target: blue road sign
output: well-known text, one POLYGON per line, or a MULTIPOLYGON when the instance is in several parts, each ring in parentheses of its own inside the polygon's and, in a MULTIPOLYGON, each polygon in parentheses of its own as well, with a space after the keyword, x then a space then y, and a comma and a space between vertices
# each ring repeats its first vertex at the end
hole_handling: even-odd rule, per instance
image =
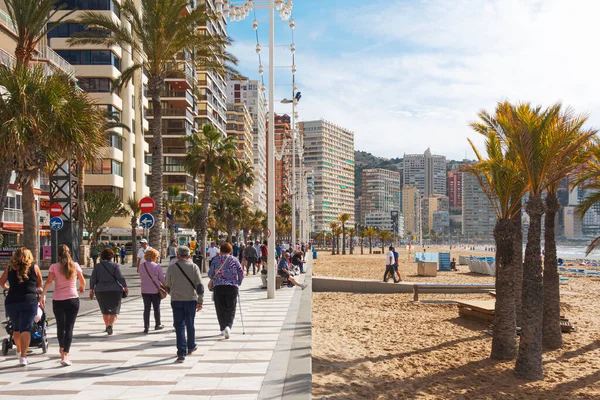
POLYGON ((53 230, 57 231, 63 228, 63 220, 59 217, 52 217, 50 220, 50 228, 53 230))
POLYGON ((175 224, 174 231, 175 229, 175 233, 179 233, 179 225, 175 224))
POLYGON ((149 229, 153 227, 155 222, 155 218, 150 214, 142 214, 140 218, 140 226, 145 229, 149 229))

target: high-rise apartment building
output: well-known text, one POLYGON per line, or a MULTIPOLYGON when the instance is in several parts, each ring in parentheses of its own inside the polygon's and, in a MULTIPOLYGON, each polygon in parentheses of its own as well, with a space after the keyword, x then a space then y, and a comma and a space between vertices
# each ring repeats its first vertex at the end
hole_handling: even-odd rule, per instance
MULTIPOLYGON (((252 130, 252 119, 245 104, 241 103, 227 103, 227 120, 226 131, 228 136, 235 136, 237 149, 237 159, 253 167, 252 130)), ((253 204, 253 197, 252 188, 246 187, 242 196, 243 203, 250 208, 253 204)))
POLYGON ((340 214, 347 213, 353 216, 346 226, 354 225, 354 134, 347 129, 324 120, 300 122, 298 131, 303 135, 304 149, 304 160, 305 166, 312 168, 314 172, 315 186, 314 231, 330 231, 329 223, 335 221, 340 214))
MULTIPOLYGON (((274 131, 275 137, 274 143, 275 147, 275 208, 277 213, 283 203, 290 200, 292 182, 291 159, 291 153, 290 151, 292 144, 291 118, 287 114, 281 115, 276 114, 274 131)), ((268 161, 273 159, 267 154, 268 161)), ((271 182, 267 182, 267 186, 271 184, 271 182)))
POLYGON ((460 212, 462 209, 462 177, 463 173, 458 171, 449 171, 447 181, 447 194, 449 201, 449 210, 456 212, 456 211, 460 212))
MULTIPOLYGON (((205 124, 209 123, 216 127, 224 137, 226 134, 226 105, 227 99, 225 77, 210 71, 205 70, 199 64, 196 68, 197 74, 197 84, 199 96, 197 100, 197 105, 198 113, 196 121, 200 131, 205 124)), ((209 20, 206 25, 197 27, 206 35, 226 35, 226 19, 222 17, 217 20, 209 20)), ((199 0, 196 7, 205 7, 214 14, 217 14, 215 4, 215 0, 199 0)))
POLYGON ((449 226, 449 202, 447 196, 439 195, 434 195, 422 200, 422 204, 424 216, 423 221, 424 227, 427 227, 428 232, 439 233, 449 226))
POLYGON ((420 229, 420 224, 419 222, 422 216, 419 214, 421 199, 420 191, 416 187, 405 185, 402 190, 402 214, 404 226, 404 233, 406 236, 407 240, 412 241, 414 237, 419 237, 420 229))
POLYGON ((253 138, 253 163, 255 174, 255 180, 253 188, 253 198, 255 208, 262 211, 266 211, 267 198, 266 193, 266 148, 267 129, 266 116, 267 112, 265 95, 262 84, 257 80, 248 80, 244 81, 227 81, 227 96, 228 102, 241 103, 245 104, 252 118, 253 138))
POLYGON ((400 212, 400 172, 377 168, 372 169, 366 169, 362 171, 362 183, 361 218, 358 223, 369 226, 366 222, 368 216, 373 213, 384 213, 389 220, 391 226, 391 211, 395 211, 400 212))
POLYGON ((493 240, 493 235, 496 219, 496 215, 489 199, 481 187, 478 178, 471 174, 463 173, 462 220, 462 233, 469 240, 476 238, 486 240, 493 240))
POLYGON ((412 186, 417 188, 423 197, 428 197, 435 194, 446 195, 446 156, 432 155, 429 148, 422 154, 404 154, 403 182, 403 186, 412 186))

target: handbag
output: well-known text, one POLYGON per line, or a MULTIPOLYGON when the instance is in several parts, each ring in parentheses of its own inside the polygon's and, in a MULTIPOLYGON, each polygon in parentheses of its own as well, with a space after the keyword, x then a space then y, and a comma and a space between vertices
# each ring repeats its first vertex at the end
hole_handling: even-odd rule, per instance
POLYGON ((123 286, 118 280, 114 274, 109 271, 109 270, 103 262, 102 260, 100 264, 101 264, 105 269, 115 280, 122 290, 121 297, 123 298, 127 298, 128 296, 128 295, 123 286))
POLYGON ((197 296, 203 296, 204 294, 204 287, 202 283, 200 283, 197 287, 183 270, 177 261, 175 264, 179 269, 181 272, 192 286, 197 296))
POLYGON ((149 272, 145 263, 144 261, 144 267, 150 279, 156 288, 157 288, 160 299, 162 299, 166 298, 167 294, 166 290, 161 286, 157 285, 149 273, 149 272))
POLYGON ((215 272, 214 276, 209 281, 208 286, 207 284, 209 291, 211 291, 212 292, 214 288, 214 278, 222 268, 229 259, 230 257, 229 255, 225 260, 215 272))

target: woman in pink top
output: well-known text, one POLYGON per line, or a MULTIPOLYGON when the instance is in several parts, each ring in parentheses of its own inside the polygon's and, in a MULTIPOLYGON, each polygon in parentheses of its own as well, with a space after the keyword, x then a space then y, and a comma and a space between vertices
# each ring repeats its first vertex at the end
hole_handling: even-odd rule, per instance
POLYGON ((79 292, 83 294, 86 284, 80 265, 73 261, 70 252, 69 247, 63 244, 59 246, 58 253, 59 262, 50 265, 48 277, 44 286, 40 302, 43 308, 45 305, 45 296, 53 281, 56 281, 53 296, 53 311, 56 319, 57 329, 57 335, 60 347, 61 365, 70 367, 71 363, 68 357, 73 336, 73 329, 80 305, 79 298, 76 287, 77 279, 79 282, 79 292))
POLYGON ((159 255, 158 251, 154 249, 150 249, 145 252, 144 258, 146 260, 139 265, 139 272, 141 283, 141 290, 144 306, 143 319, 144 317, 144 334, 148 334, 150 322, 150 305, 154 308, 155 330, 159 330, 165 328, 161 323, 160 307, 161 299, 159 295, 159 287, 164 285, 166 281, 161 265, 155 263, 159 255))

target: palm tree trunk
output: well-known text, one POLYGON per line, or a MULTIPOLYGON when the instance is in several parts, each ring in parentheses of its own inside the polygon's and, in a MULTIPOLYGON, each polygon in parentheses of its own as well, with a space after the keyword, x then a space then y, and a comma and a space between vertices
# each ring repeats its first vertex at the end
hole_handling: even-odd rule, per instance
POLYGON ((6 205, 6 200, 8 189, 8 185, 9 185, 12 173, 12 169, 9 162, 0 163, 0 221, 3 221, 3 212, 6 205))
POLYGON ((361 237, 360 240, 360 251, 361 253, 359 254, 364 255, 363 244, 364 240, 365 239, 361 237))
POLYGON ((199 236, 198 240, 200 241, 200 252, 202 256, 202 262, 200 266, 201 272, 205 272, 206 244, 206 239, 208 219, 208 211, 212 189, 212 176, 207 172, 204 176, 204 184, 202 196, 202 202, 200 210, 200 227, 199 236))
POLYGON ((519 348, 515 369, 518 378, 530 380, 543 380, 542 349, 542 326, 543 304, 540 299, 543 295, 542 267, 540 258, 541 250, 541 219, 544 212, 544 203, 540 193, 529 198, 526 207, 526 211, 530 218, 525 256, 523 276, 522 311, 522 325, 519 348))
POLYGON ((516 353, 516 341, 515 336, 516 332, 515 297, 514 268, 513 270, 513 233, 514 228, 511 219, 498 219, 495 226, 494 235, 496 246, 496 302, 494 318, 494 322, 491 358, 499 360, 509 360, 514 359, 516 353))
POLYGON ((350 239, 349 252, 351 256, 353 253, 353 236, 350 236, 350 239))
POLYGON ((233 235, 234 225, 234 218, 232 214, 228 212, 226 224, 227 226, 227 239, 228 243, 233 243, 232 239, 233 235))
POLYGON ((335 237, 336 243, 336 254, 339 255, 340 253, 340 235, 336 235, 335 237))
POLYGON ((560 324, 560 304, 559 281, 555 236, 555 217, 560 207, 556 192, 549 192, 545 200, 546 202, 545 227, 545 240, 543 282, 543 346, 550 349, 557 349, 563 346, 560 324))
POLYGON ((342 223, 342 255, 346 255, 346 236, 345 225, 346 224, 342 223))
POLYGON ((155 219, 155 224, 150 230, 149 240, 150 246, 162 252, 161 242, 162 236, 163 208, 163 158, 162 121, 161 96, 164 83, 163 79, 159 77, 153 77, 149 80, 148 87, 153 109, 153 118, 150 122, 150 131, 152 135, 152 149, 150 149, 152 154, 151 179, 150 195, 155 202, 156 206, 152 213, 155 219))
POLYGON ((369 254, 372 254, 372 239, 373 238, 369 237, 369 254))
POLYGON ((78 257, 79 257, 77 261, 84 266, 88 265, 85 258, 85 249, 83 245, 84 219, 84 209, 83 205, 85 197, 85 166, 84 161, 81 159, 77 161, 77 170, 78 190, 79 210, 77 232, 78 237, 79 235, 79 243, 80 245, 78 257))
POLYGON ((335 255, 335 237, 333 233, 333 231, 331 235, 332 245, 332 253, 330 254, 335 255))
POLYGON ((137 264, 137 234, 136 229, 138 224, 137 223, 137 215, 134 214, 131 218, 130 222, 131 224, 132 249, 132 266, 136 266, 137 264))
POLYGON ((39 258, 38 229, 36 208, 34 190, 34 177, 27 177, 21 182, 22 194, 23 218, 23 245, 32 252, 35 263, 39 258))
POLYGON ((523 239, 522 228, 521 213, 519 212, 512 220, 514 225, 513 248, 513 260, 512 260, 514 272, 515 284, 515 300, 516 322, 517 326, 522 326, 522 295, 523 273, 523 245, 522 243, 523 239))

